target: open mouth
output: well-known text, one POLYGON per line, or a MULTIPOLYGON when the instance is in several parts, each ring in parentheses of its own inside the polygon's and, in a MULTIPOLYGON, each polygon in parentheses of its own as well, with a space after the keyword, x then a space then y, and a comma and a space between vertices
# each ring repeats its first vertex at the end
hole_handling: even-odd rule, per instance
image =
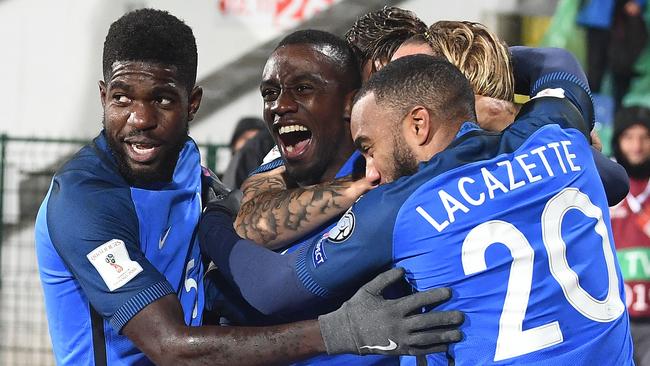
POLYGON ((125 141, 127 148, 127 152, 130 158, 135 161, 139 163, 146 163, 150 162, 156 158, 160 149, 160 145, 149 142, 125 141))
POLYGON ((311 131, 305 126, 297 124, 292 124, 279 127, 278 132, 280 147, 283 150, 285 158, 290 160, 299 158, 308 148, 310 146, 312 135, 311 131))

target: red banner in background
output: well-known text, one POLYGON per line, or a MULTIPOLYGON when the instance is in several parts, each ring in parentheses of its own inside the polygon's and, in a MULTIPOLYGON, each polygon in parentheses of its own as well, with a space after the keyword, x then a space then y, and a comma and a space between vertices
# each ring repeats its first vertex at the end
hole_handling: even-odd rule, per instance
POLYGON ((264 18, 270 20, 271 24, 278 27, 283 28, 293 27, 303 21, 312 17, 319 12, 327 8, 340 0, 218 0, 218 9, 223 16, 234 17, 251 20, 264 18))

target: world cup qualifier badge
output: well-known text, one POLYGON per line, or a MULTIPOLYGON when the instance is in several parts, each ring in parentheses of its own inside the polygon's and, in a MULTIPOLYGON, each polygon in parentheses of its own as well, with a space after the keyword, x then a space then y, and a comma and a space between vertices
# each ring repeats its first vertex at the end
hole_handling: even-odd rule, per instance
POLYGON ((336 243, 340 243, 344 241, 351 236, 354 230, 355 226, 355 215, 350 208, 341 218, 336 225, 336 226, 331 229, 328 234, 328 239, 332 242, 336 243))
POLYGON ((95 268, 110 291, 115 291, 130 281, 139 273, 144 270, 139 263, 131 259, 124 241, 117 239, 113 239, 92 250, 86 257, 95 268))

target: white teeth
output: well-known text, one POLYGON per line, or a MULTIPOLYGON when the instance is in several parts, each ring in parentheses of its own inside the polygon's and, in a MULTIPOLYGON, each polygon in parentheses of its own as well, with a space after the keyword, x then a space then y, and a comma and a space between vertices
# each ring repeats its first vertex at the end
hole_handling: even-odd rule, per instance
POLYGON ((284 126, 279 129, 279 133, 280 135, 296 131, 309 131, 305 126, 299 125, 287 125, 289 126, 284 126))
POLYGON ((154 148, 155 147, 143 148, 142 146, 134 144, 131 145, 134 151, 139 154, 145 154, 151 152, 154 148))
POLYGON ((291 153, 292 151, 293 153, 294 147, 290 145, 291 146, 287 146, 285 147, 287 152, 291 153))

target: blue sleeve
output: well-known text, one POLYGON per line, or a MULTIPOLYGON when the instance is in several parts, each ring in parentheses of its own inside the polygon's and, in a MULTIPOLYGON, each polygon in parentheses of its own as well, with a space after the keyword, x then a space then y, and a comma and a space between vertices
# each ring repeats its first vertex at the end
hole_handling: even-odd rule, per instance
MULTIPOLYGON (((547 116, 565 127, 579 128, 589 140, 589 132, 593 129, 594 121, 593 103, 586 76, 574 56, 568 51, 557 48, 532 48, 518 46, 510 48, 513 58, 513 65, 515 76, 515 89, 517 93, 528 94, 534 99, 544 95, 544 90, 558 88, 563 90, 562 94, 563 98, 568 99, 581 115, 577 117, 575 111, 566 103, 557 100, 543 101, 531 100, 522 110, 520 114, 529 117, 547 116)), ((612 161, 593 148, 592 154, 608 198, 610 206, 619 202, 626 196, 629 189, 629 180, 625 171, 620 165, 612 161)), ((552 93, 547 93, 553 96, 557 96, 552 93)))
POLYGON ((314 239, 309 247, 303 247, 297 258, 298 274, 301 281, 309 290, 322 297, 338 296, 341 292, 356 289, 380 272, 390 267, 393 262, 393 233, 395 222, 402 200, 391 194, 396 186, 391 183, 374 189, 363 196, 344 214, 330 231, 314 239))
POLYGON ((378 210, 389 215, 379 215, 370 197, 362 199, 342 217, 337 226, 324 235, 313 237, 300 250, 289 255, 281 255, 239 237, 232 227, 232 219, 226 214, 219 211, 209 211, 204 214, 199 227, 199 239, 203 251, 217 266, 222 274, 239 292, 250 305, 265 315, 281 315, 302 310, 306 306, 342 296, 357 288, 392 263, 392 230, 396 210, 378 210))
POLYGON ((146 259, 139 247, 138 221, 130 197, 130 190, 98 179, 88 172, 75 170, 65 172, 54 178, 47 204, 47 227, 51 242, 68 269, 79 283, 85 295, 96 310, 111 323, 112 327, 119 332, 130 319, 147 305, 161 297, 175 292, 163 275, 146 259))
POLYGON ((592 131, 594 123, 594 113, 593 102, 586 76, 579 63, 570 52, 559 48, 533 48, 517 46, 511 48, 513 67, 515 78, 515 93, 530 95, 532 99, 549 89, 563 89, 563 96, 570 101, 579 111, 586 126, 574 126, 582 130, 592 131))
POLYGON ((610 207, 616 205, 626 197, 629 191, 629 178, 624 168, 619 164, 606 157, 599 151, 592 147, 591 150, 600 177, 607 196, 608 204, 610 207))
POLYGON ((203 215, 199 227, 199 240, 203 254, 213 261, 225 280, 229 282, 244 300, 263 315, 282 315, 298 310, 317 299, 315 295, 304 288, 298 279, 295 266, 295 255, 281 255, 258 245, 251 241, 240 238, 232 226, 232 218, 227 214, 220 211, 208 211, 203 215))

